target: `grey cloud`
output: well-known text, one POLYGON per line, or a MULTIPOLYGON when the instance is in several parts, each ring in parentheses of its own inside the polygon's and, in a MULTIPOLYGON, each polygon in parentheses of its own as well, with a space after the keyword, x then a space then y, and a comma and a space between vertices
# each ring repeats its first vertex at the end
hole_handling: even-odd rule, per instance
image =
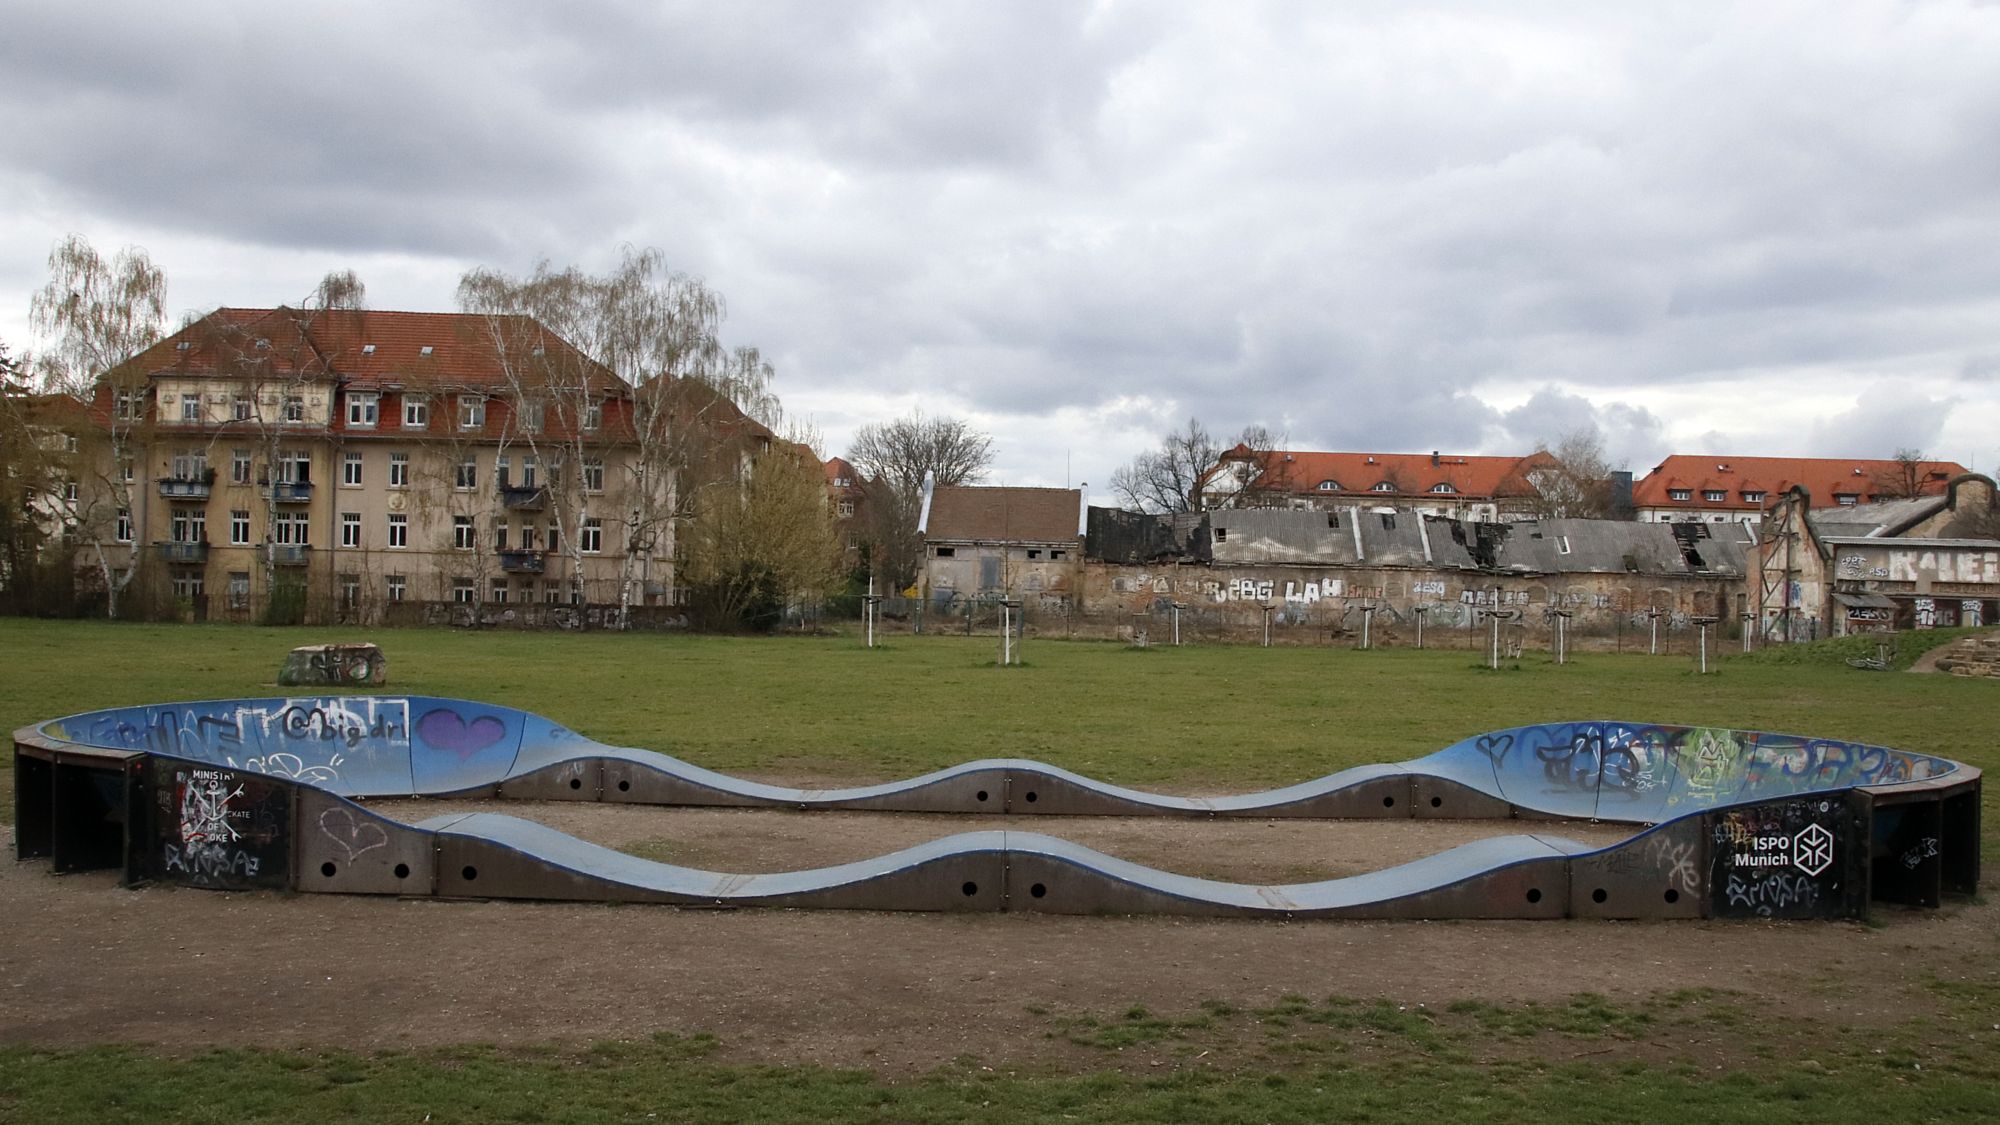
POLYGON ((1811 452, 1821 456, 1891 457, 1898 449, 1935 450, 1946 418, 1959 400, 1952 397, 1934 398, 1901 382, 1878 382, 1859 393, 1852 408, 1816 422, 1810 436, 1811 452))

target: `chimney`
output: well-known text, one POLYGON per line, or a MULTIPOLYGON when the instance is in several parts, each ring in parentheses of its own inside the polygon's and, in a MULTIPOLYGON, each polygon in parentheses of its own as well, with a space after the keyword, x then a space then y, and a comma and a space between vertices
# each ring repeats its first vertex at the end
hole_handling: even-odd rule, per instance
POLYGON ((1441 463, 1441 451, 1435 449, 1431 455, 1431 466, 1438 467, 1441 463))

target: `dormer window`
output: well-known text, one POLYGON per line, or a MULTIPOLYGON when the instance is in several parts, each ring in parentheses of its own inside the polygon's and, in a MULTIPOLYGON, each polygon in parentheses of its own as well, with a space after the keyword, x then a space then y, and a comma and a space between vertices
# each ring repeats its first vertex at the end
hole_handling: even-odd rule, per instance
POLYGON ((1834 498, 1837 504, 1843 506, 1852 506, 1857 504, 1859 500, 1859 495, 1855 493, 1843 492, 1834 494, 1834 498))
POLYGON ((1380 492, 1392 492, 1396 491, 1396 486, 1391 482, 1387 481, 1383 481, 1373 485, 1371 491, 1380 492))
POLYGON ((377 426, 379 415, 379 393, 349 392, 346 398, 347 412, 347 424, 350 428, 363 429, 372 429, 377 426))
POLYGON ((1329 479, 1320 481, 1316 487, 1319 491, 1334 492, 1341 491, 1342 487, 1337 481, 1329 479))
POLYGON ((425 345, 420 348, 420 356, 427 357, 432 356, 434 351, 434 347, 430 345, 425 345))
POLYGON ((1457 492, 1455 487, 1447 482, 1441 482, 1432 486, 1429 491, 1435 494, 1448 494, 1457 492))
POLYGON ((1707 502, 1722 502, 1726 500, 1727 495, 1726 490, 1718 489, 1703 490, 1703 499, 1707 502))
POLYGON ((1749 503, 1762 503, 1766 500, 1767 493, 1763 491, 1749 491, 1745 490, 1741 495, 1743 501, 1749 503))
POLYGON ((1692 500, 1692 490, 1688 489, 1668 489, 1669 500, 1683 502, 1692 500))
POLYGON ((372 343, 363 345, 361 351, 363 355, 373 355, 376 349, 376 345, 372 343))

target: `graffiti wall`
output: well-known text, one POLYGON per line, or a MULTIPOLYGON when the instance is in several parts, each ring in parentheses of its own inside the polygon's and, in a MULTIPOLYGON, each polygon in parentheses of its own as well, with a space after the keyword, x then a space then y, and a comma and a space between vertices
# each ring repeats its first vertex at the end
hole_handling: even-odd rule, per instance
POLYGON ((151 825, 147 838, 157 842, 157 852, 144 856, 150 877, 165 882, 216 889, 283 889, 291 884, 290 851, 292 834, 289 787, 256 772, 195 766, 163 759, 150 761, 151 825))
POLYGON ((1078 612, 1085 626, 1126 624, 1137 614, 1165 620, 1178 602, 1185 633, 1195 638, 1242 639, 1261 633, 1267 608, 1275 630, 1295 630, 1315 640, 1360 629, 1364 607, 1379 638, 1389 644, 1413 639, 1419 618, 1436 643, 1448 643, 1450 631, 1479 630, 1489 609, 1518 610, 1521 623, 1540 639, 1552 634, 1558 612, 1569 614, 1570 635, 1646 645, 1655 628, 1664 636, 1689 633, 1696 615, 1731 616, 1741 584, 1716 579, 1628 575, 1497 576, 1473 571, 1412 569, 1405 567, 1228 567, 1170 563, 1148 566, 1093 562, 1083 568, 1078 612))
POLYGON ((1711 817, 1710 909, 1715 918, 1830 918, 1856 916, 1864 905, 1867 853, 1866 819, 1850 809, 1850 798, 1839 793, 1766 803, 1717 813, 1711 817))

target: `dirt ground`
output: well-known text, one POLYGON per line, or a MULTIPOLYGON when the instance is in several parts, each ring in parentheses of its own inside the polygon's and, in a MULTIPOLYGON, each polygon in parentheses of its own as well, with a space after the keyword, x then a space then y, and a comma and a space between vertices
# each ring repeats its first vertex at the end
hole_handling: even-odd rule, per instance
MULTIPOLYGON (((1738 991, 1762 1013, 1882 1027, 1934 1009, 1925 980, 1987 974, 2000 944, 2000 913, 1990 904, 1889 912, 1872 927, 1846 923, 1290 922, 1001 914, 946 915, 462 902, 324 895, 226 894, 158 887, 120 890, 112 873, 52 877, 44 862, 0 863, 0 1041, 50 1046, 127 1041, 174 1051, 217 1045, 373 1048, 461 1043, 531 1044, 708 1032, 721 1038, 723 1061, 831 1064, 910 1074, 969 1056, 1015 1065, 1064 1065, 1090 1052, 1049 1034, 1051 1013, 1188 1012, 1206 1000, 1252 1009, 1287 995, 1377 997, 1436 1007, 1457 999, 1561 1001, 1583 991, 1630 1002, 1689 987, 1738 991)), ((566 832, 670 862, 728 870, 779 870, 864 858, 949 832, 1001 826, 1051 832, 1135 861, 1187 873, 1255 882, 1326 878, 1392 865, 1485 835, 1522 830, 1520 822, 1327 822, 957 818, 499 802, 478 807, 540 819, 566 832)), ((1531 829, 1608 842, 1630 829, 1537 823, 1531 829)), ((470 807, 446 802, 374 803, 409 820, 470 807)))

